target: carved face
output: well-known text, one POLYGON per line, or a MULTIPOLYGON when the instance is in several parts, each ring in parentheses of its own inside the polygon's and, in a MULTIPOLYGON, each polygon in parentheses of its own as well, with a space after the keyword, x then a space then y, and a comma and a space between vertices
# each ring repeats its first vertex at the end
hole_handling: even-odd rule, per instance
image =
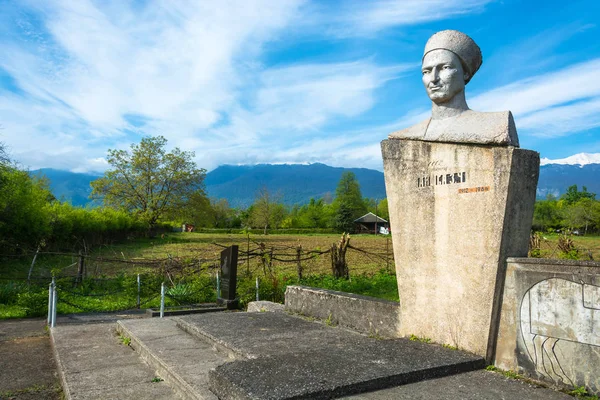
POLYGON ((450 51, 443 49, 437 49, 426 54, 423 60, 422 67, 422 79, 429 97, 434 103, 439 104, 450 101, 455 95, 463 91, 465 86, 465 81, 468 76, 463 70, 461 62, 457 55, 450 51))

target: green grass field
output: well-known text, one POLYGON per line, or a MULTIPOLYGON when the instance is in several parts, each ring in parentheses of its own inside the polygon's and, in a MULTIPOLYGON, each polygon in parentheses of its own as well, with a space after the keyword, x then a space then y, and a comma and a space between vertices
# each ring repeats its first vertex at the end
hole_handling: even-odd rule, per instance
MULTIPOLYGON (((255 235, 235 234, 173 233, 152 239, 137 239, 118 245, 95 248, 85 259, 86 278, 76 286, 73 278, 77 273, 79 257, 75 254, 39 254, 32 272, 31 286, 25 282, 34 254, 0 259, 0 318, 13 318, 45 314, 48 295, 48 285, 53 275, 58 278, 59 292, 59 313, 69 313, 91 311, 116 311, 135 307, 137 302, 137 274, 141 274, 141 308, 158 307, 161 282, 165 282, 168 290, 167 305, 185 304, 216 301, 216 275, 220 262, 219 255, 223 248, 234 244, 239 246, 238 275, 238 294, 243 305, 256 297, 255 281, 259 278, 259 299, 283 302, 286 285, 299 284, 367 295, 397 301, 398 297, 393 258, 391 237, 367 235, 352 235, 346 257, 350 273, 350 280, 334 279, 331 272, 331 259, 328 251, 341 235, 331 234, 299 235, 255 235), (298 263, 302 269, 300 279, 298 263)), ((600 236, 574 237, 573 241, 579 258, 600 260, 600 236)), ((540 238, 540 256, 547 258, 564 258, 558 247, 558 234, 542 234, 540 238)))
POLYGON ((259 278, 259 296, 261 300, 283 301, 286 285, 301 284, 374 296, 398 301, 398 295, 394 272, 391 239, 382 236, 358 235, 351 238, 352 249, 348 249, 347 258, 351 276, 349 280, 334 279, 331 275, 330 247, 339 240, 340 235, 265 235, 174 233, 151 239, 141 239, 118 245, 97 248, 84 259, 87 278, 75 287, 72 279, 77 273, 78 255, 39 254, 32 272, 31 286, 27 286, 25 281, 34 255, 6 259, 0 265, 0 318, 10 318, 45 314, 48 291, 47 286, 53 275, 58 278, 59 298, 58 313, 122 310, 135 307, 137 294, 136 275, 141 274, 142 288, 141 301, 143 307, 157 307, 161 281, 165 281, 171 297, 167 297, 167 305, 173 305, 216 301, 216 272, 220 263, 219 255, 223 248, 235 244, 239 246, 238 293, 243 305, 256 297, 255 281, 259 278), (300 263, 302 278, 298 277, 300 263))

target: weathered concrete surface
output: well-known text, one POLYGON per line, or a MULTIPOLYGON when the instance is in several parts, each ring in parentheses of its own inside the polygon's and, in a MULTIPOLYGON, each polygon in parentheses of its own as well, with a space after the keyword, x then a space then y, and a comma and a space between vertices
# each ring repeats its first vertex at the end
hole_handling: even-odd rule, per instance
POLYGON ((45 328, 45 320, 41 319, 0 320, 0 382, 0 399, 16 399, 57 400, 61 398, 59 381, 48 334, 45 328))
POLYGON ((69 324, 61 326, 57 326, 51 330, 51 337, 66 399, 173 399, 176 395, 165 382, 151 382, 157 375, 137 355, 132 348, 121 343, 116 335, 114 324, 69 324))
POLYGON ((495 363, 499 368, 511 370, 559 385, 584 386, 592 393, 600 394, 600 263, 587 261, 555 260, 520 258, 509 258, 507 269, 495 363))
POLYGON ((223 313, 219 314, 178 317, 178 324, 186 330, 205 340, 211 340, 236 355, 247 359, 224 364, 209 373, 209 388, 221 399, 310 399, 329 398, 407 383, 419 380, 467 371, 483 367, 484 363, 482 358, 464 352, 448 350, 440 346, 400 339, 384 340, 371 338, 340 328, 332 327, 280 313, 223 313))
POLYGON ((329 290, 300 286, 288 286, 285 295, 285 307, 286 311, 314 317, 339 325, 345 326, 370 335, 392 338, 398 337, 398 321, 399 303, 371 297, 329 290))
POLYGON ((174 320, 170 318, 159 319, 130 321, 119 321, 117 325, 117 331, 127 337, 131 338, 131 345, 142 358, 184 399, 217 400, 216 396, 208 390, 208 371, 231 360, 227 356, 217 352, 211 344, 197 339, 178 328, 174 320))
POLYGON ((283 312, 285 309, 285 305, 269 301, 252 301, 254 302, 249 302, 247 308, 247 312, 283 312))
POLYGON ((493 361, 499 309, 504 281, 505 261, 508 256, 526 256, 539 168, 539 153, 510 147, 496 147, 429 142, 414 140, 389 139, 382 142, 385 178, 388 198, 400 299, 399 333, 403 336, 414 335, 431 338, 434 342, 450 344, 486 357, 489 363, 493 361))
MULTIPOLYGON (((219 306, 215 303, 205 303, 193 307, 189 306, 179 307, 170 307, 164 309, 164 317, 173 316, 193 314, 215 312, 219 312, 227 310, 227 307, 219 306)), ((146 317, 151 318, 160 317, 160 309, 146 309, 146 317)))
POLYGON ((449 400, 553 400, 574 400, 569 395, 538 386, 519 380, 506 378, 499 373, 479 370, 440 378, 427 380, 383 390, 346 397, 342 399, 349 400, 449 400))

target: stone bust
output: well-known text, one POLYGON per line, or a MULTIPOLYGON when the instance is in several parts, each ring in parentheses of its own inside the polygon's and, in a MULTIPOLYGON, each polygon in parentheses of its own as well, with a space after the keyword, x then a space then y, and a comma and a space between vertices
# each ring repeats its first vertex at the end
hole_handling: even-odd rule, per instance
POLYGON ((390 134, 389 138, 410 139, 441 142, 480 144, 502 146, 519 146, 517 133, 513 117, 510 111, 494 112, 477 112, 469 109, 465 97, 465 87, 483 63, 480 47, 468 36, 456 30, 444 30, 434 34, 427 42, 422 60, 422 79, 428 95, 432 102, 432 115, 428 119, 408 128, 390 134))

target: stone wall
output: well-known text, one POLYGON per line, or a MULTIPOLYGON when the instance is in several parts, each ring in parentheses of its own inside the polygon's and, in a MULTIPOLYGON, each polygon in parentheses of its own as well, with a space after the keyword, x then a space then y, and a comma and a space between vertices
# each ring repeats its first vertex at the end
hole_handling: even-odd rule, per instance
POLYGON ((383 337, 397 337, 398 331, 397 327, 398 317, 398 303, 386 300, 365 296, 329 290, 300 286, 288 286, 285 295, 285 310, 291 312, 328 321, 333 324, 345 326, 367 334, 383 337))
POLYGON ((600 262, 519 258, 509 258, 507 268, 495 362, 498 368, 515 371, 539 379, 566 386, 585 386, 593 393, 600 394, 600 262))
POLYGON ((493 358, 506 258, 510 256, 526 256, 531 225, 539 167, 539 153, 518 148, 432 142, 398 139, 390 139, 382 141, 382 152, 400 300, 399 335, 426 337, 438 343, 450 344, 483 356, 491 363, 493 358))

